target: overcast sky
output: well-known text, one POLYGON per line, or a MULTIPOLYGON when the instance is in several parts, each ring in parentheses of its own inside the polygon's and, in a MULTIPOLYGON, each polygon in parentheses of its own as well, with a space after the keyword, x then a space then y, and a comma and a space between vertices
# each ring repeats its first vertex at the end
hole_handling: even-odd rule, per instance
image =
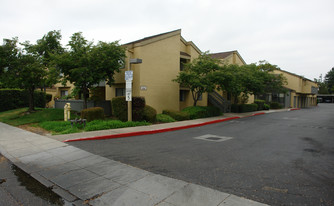
POLYGON ((20 42, 28 40, 33 43, 49 31, 54 30, 61 30, 63 38, 62 43, 66 45, 71 35, 76 32, 81 31, 88 40, 111 42, 117 40, 122 44, 149 36, 182 28, 182 36, 188 41, 193 41, 202 51, 219 52, 238 50, 246 63, 253 63, 263 59, 277 65, 282 69, 303 76, 312 80, 321 74, 325 75, 334 65, 334 0, 328 0, 177 0, 86 0, 1 0, 0 7, 0 39, 18 37, 20 42))

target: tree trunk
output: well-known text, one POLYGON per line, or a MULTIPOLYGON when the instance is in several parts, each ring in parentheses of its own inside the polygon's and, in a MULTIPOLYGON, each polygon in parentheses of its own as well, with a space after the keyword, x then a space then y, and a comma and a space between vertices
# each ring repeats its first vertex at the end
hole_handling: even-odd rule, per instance
POLYGON ((34 88, 30 88, 29 90, 28 88, 29 98, 29 109, 28 111, 30 112, 35 111, 34 100, 34 88))
POLYGON ((83 95, 84 101, 83 108, 86 109, 87 109, 87 90, 85 86, 83 89, 83 95))
POLYGON ((194 101, 193 106, 196 106, 197 105, 198 97, 198 93, 194 91, 192 91, 192 96, 194 101))

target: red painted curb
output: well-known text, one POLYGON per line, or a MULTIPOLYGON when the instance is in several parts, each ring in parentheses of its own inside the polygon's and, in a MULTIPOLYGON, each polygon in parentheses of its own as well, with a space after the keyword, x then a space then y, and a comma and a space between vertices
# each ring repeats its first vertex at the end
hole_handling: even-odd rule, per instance
POLYGON ((220 119, 202 123, 190 125, 176 127, 161 129, 145 131, 134 132, 117 134, 100 136, 84 138, 72 139, 62 141, 65 142, 83 141, 87 140, 99 140, 117 138, 128 137, 132 136, 136 136, 152 134, 161 133, 166 132, 179 130, 202 126, 206 125, 211 124, 222 122, 235 119, 239 119, 241 117, 229 117, 231 118, 220 119))
POLYGON ((255 116, 260 115, 267 114, 264 112, 259 112, 261 113, 257 113, 243 117, 243 118, 255 116))
POLYGON ((301 110, 299 109, 301 108, 294 108, 292 109, 288 110, 290 111, 301 110))

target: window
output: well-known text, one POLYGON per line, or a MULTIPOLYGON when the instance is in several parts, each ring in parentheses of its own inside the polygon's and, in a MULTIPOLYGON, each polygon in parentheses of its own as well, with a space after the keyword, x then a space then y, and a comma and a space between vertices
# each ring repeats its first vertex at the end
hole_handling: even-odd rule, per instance
POLYGON ((185 64, 189 61, 186 59, 181 58, 180 61, 180 71, 183 71, 184 69, 184 64, 185 64))
POLYGON ((201 93, 200 96, 199 95, 198 99, 200 102, 203 98, 203 95, 201 93))
POLYGON ((185 102, 185 92, 187 91, 181 90, 180 89, 180 94, 179 101, 183 102, 184 100, 185 102))
POLYGON ((69 95, 68 94, 68 90, 61 90, 61 97, 69 95))
POLYGON ((121 96, 125 96, 125 88, 116 88, 116 97, 121 96))

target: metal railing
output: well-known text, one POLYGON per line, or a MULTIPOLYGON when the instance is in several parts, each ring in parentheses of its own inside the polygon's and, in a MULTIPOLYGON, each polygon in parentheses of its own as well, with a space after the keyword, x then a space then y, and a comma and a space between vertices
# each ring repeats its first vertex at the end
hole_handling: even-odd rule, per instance
POLYGON ((223 113, 231 112, 231 102, 227 100, 218 93, 219 92, 214 91, 210 93, 209 92, 208 98, 209 102, 214 106, 219 108, 223 113))

